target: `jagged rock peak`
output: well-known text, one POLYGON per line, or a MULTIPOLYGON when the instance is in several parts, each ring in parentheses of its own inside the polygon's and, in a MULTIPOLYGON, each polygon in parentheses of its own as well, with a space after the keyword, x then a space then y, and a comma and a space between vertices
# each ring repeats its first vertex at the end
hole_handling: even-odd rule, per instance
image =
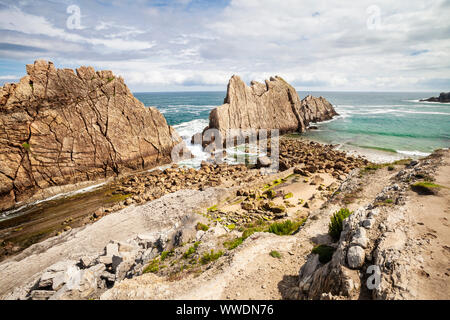
POLYGON ((229 129, 279 129, 280 133, 299 132, 304 132, 307 128, 309 123, 328 120, 337 114, 332 105, 327 100, 322 97, 317 98, 309 96, 300 101, 297 91, 292 86, 279 76, 271 77, 263 83, 252 81, 251 86, 247 86, 238 75, 233 75, 229 81, 226 96, 224 100, 224 104, 212 110, 209 117, 209 128, 219 129, 223 140, 225 140, 229 129))
POLYGON ((133 96, 121 77, 117 77, 110 71, 96 71, 91 67, 79 67, 75 72, 71 69, 56 69, 53 63, 41 60, 26 66, 27 74, 17 83, 7 84, 0 88, 0 210, 8 209, 18 203, 26 201, 35 193, 49 187, 70 184, 118 174, 124 171, 147 168, 171 161, 171 149, 182 140, 173 128, 168 125, 165 118, 156 108, 146 107, 133 96))

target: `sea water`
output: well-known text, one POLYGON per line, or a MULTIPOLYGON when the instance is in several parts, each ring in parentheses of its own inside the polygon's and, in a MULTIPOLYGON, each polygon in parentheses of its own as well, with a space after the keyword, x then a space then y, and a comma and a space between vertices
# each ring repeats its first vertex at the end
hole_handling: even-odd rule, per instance
MULTIPOLYGON (((322 96, 332 103, 339 115, 332 120, 314 124, 319 129, 307 131, 301 135, 306 138, 320 142, 338 145, 341 149, 366 155, 372 160, 387 161, 401 158, 425 156, 439 148, 448 148, 450 144, 450 104, 444 103, 418 102, 421 99, 439 95, 439 93, 383 92, 299 92, 300 99, 309 94, 316 96, 322 96)), ((186 142, 194 155, 203 160, 206 156, 202 151, 200 146, 194 146, 189 143, 192 135, 203 130, 208 124, 209 111, 223 103, 226 92, 167 92, 165 93, 135 93, 135 96, 147 106, 154 106, 162 112, 170 125, 174 127, 186 142)))

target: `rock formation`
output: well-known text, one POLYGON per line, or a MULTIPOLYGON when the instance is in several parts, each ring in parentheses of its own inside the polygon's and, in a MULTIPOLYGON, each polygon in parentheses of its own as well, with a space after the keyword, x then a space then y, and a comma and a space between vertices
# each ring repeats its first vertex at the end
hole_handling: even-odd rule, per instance
POLYGON ((6 85, 0 89, 0 210, 5 210, 20 202, 26 202, 35 192, 49 187, 75 183, 118 174, 124 171, 148 168, 153 166, 171 161, 171 149, 181 141, 175 130, 169 126, 161 113, 155 108, 147 108, 132 95, 122 78, 114 76, 111 71, 96 71, 91 67, 79 67, 75 72, 70 69, 56 69, 51 62, 38 61, 26 67, 28 75, 22 78, 19 83, 6 85))
POLYGON ((441 93, 440 93, 439 97, 431 97, 426 99, 422 99, 419 101, 431 102, 435 102, 446 103, 450 102, 450 92, 444 93, 445 92, 441 93))
POLYGON ((337 114, 333 107, 327 100, 322 97, 318 98, 308 96, 301 101, 295 89, 280 77, 272 77, 263 84, 252 80, 250 88, 239 77, 235 75, 229 80, 226 97, 223 105, 212 110, 209 119, 209 128, 218 129, 221 135, 222 142, 226 140, 228 129, 269 129, 279 129, 281 134, 292 132, 304 132, 307 128, 309 123, 328 120, 337 114))

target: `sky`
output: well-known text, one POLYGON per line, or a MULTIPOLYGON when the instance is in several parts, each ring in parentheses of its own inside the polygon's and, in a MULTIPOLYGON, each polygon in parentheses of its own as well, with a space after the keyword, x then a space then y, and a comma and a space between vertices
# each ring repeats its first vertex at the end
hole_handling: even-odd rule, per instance
POLYGON ((17 81, 26 74, 25 65, 40 59, 52 61, 59 68, 76 68, 82 65, 92 66, 99 70, 111 70, 122 77, 133 92, 158 91, 225 91, 229 78, 235 73, 248 83, 252 80, 261 81, 275 75, 281 76, 298 90, 319 91, 428 91, 433 92, 450 91, 450 1, 434 0, 365 1, 345 0, 334 1, 312 0, 152 0, 101 0, 93 1, 69 0, 33 1, 23 0, 0 0, 0 84, 17 81))

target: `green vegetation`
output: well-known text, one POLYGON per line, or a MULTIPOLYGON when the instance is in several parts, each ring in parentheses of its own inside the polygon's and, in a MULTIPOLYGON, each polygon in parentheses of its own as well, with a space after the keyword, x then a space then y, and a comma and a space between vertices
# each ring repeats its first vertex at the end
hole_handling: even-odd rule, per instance
POLYGON ((338 211, 334 213, 332 217, 330 219, 331 221, 329 225, 329 229, 328 233, 335 241, 339 240, 343 227, 342 223, 344 219, 345 219, 353 213, 354 212, 350 212, 347 208, 343 208, 338 211))
POLYGON ((244 239, 245 241, 244 237, 240 237, 233 239, 234 240, 224 242, 224 246, 229 250, 233 250, 234 249, 243 243, 244 239))
POLYGON ((173 249, 169 251, 163 251, 161 254, 161 261, 164 261, 166 258, 174 255, 174 249, 173 249))
POLYGON ((283 198, 286 199, 292 198, 293 197, 293 193, 292 192, 288 192, 290 193, 285 194, 283 198))
POLYGON ((292 220, 287 220, 283 222, 278 223, 274 223, 270 225, 267 232, 272 233, 279 235, 291 235, 291 234, 299 229, 301 225, 303 225, 306 220, 307 219, 303 219, 300 221, 296 222, 290 221, 292 220))
POLYGON ((392 165, 389 165, 388 167, 388 171, 392 171, 396 168, 392 165))
POLYGON ((276 192, 272 189, 270 189, 266 191, 262 194, 268 195, 266 196, 270 199, 272 199, 276 197, 276 192))
POLYGON ((227 228, 230 230, 234 230, 236 226, 235 224, 230 224, 226 226, 228 227, 227 228))
POLYGON ((387 199, 383 201, 385 202, 383 203, 388 204, 392 204, 393 203, 393 199, 387 199))
POLYGON ((107 79, 108 84, 109 83, 112 82, 115 78, 116 77, 111 77, 107 79))
POLYGON ((336 249, 330 246, 324 245, 317 245, 319 246, 315 246, 312 250, 312 253, 320 255, 319 256, 319 261, 324 264, 330 261, 331 261, 333 253, 334 253, 336 249))
POLYGON ((282 257, 280 253, 278 251, 274 250, 269 253, 269 254, 271 257, 280 259, 282 257))
POLYGON ((213 251, 212 249, 210 253, 205 253, 200 259, 200 263, 203 265, 205 265, 220 258, 223 254, 223 251, 220 251, 216 253, 214 253, 214 249, 213 251))
POLYGON ((196 226, 196 230, 199 231, 199 230, 206 231, 210 228, 206 225, 200 222, 198 222, 196 226))
POLYGON ((132 196, 132 194, 114 194, 110 196, 111 197, 107 199, 107 202, 119 202, 123 201, 132 196))
POLYGON ((159 258, 154 258, 149 264, 143 271, 144 275, 146 273, 155 273, 159 271, 159 262, 160 264, 159 258))
POLYGON ((28 151, 30 150, 30 144, 26 142, 25 141, 22 145, 23 148, 28 151))
POLYGON ((196 251, 200 243, 198 240, 197 242, 195 242, 193 246, 192 246, 183 254, 183 258, 187 259, 188 258, 193 255, 196 251))
POLYGON ((213 212, 218 211, 217 205, 215 205, 207 209, 207 212, 213 212))
POLYGON ((423 182, 418 182, 411 185, 411 189, 416 192, 420 194, 430 195, 431 194, 435 194, 437 190, 441 189, 439 188, 444 188, 444 186, 439 185, 429 181, 421 181, 423 182))

